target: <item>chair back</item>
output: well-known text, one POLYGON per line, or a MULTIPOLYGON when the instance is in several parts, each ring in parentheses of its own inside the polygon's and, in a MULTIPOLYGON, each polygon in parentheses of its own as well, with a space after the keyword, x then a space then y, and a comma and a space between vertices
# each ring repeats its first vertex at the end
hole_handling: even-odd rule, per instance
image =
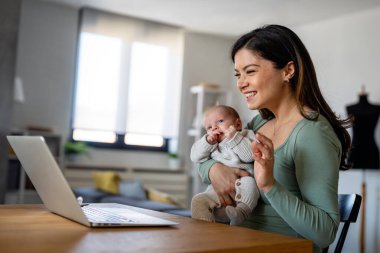
MULTIPOLYGON (((343 227, 340 234, 339 239, 337 243, 335 248, 334 253, 340 253, 342 250, 350 224, 351 223, 355 223, 357 219, 361 204, 362 197, 360 195, 356 194, 338 194, 339 207, 340 213, 340 221, 344 223, 343 227)), ((328 251, 328 247, 323 250, 323 253, 327 253, 328 251)))
POLYGON ((338 197, 340 213, 340 221, 342 222, 346 222, 355 223, 357 219, 361 204, 361 196, 356 194, 339 194, 338 197))

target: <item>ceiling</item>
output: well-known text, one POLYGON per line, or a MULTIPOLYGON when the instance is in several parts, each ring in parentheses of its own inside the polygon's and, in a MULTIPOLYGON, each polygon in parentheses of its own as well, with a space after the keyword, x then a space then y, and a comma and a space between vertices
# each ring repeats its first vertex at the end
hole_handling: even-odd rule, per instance
POLYGON ((291 27, 335 17, 380 6, 380 0, 45 0, 43 1, 58 3, 77 8, 85 6, 101 9, 117 13, 161 22, 183 27, 188 30, 207 33, 236 36, 246 32, 260 25, 271 23, 276 23, 291 27))

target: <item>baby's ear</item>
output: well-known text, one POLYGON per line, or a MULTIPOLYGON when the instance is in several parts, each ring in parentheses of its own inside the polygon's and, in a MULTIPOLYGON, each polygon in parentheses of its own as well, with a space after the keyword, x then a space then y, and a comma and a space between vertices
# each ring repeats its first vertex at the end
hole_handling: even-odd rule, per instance
POLYGON ((239 131, 243 130, 242 129, 242 123, 240 119, 238 119, 240 118, 236 119, 235 126, 235 128, 239 131))

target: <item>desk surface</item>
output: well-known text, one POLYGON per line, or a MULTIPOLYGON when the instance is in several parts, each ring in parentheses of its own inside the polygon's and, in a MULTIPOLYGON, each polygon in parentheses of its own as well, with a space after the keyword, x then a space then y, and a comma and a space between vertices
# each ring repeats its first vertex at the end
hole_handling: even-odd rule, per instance
POLYGON ((307 240, 258 231, 250 229, 200 221, 184 217, 158 212, 142 209, 138 209, 147 214, 177 222, 180 224, 173 227, 137 228, 89 228, 51 213, 42 205, 0 205, 0 253, 35 252, 41 253, 48 252, 89 252, 93 253, 100 252, 177 252, 256 252, 264 253, 271 252, 312 252, 312 242, 307 240))

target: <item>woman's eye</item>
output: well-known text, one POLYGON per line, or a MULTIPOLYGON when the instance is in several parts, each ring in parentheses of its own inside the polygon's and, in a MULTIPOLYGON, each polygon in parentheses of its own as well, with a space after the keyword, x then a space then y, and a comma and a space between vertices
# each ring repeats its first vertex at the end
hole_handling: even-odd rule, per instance
POLYGON ((249 70, 248 69, 247 74, 252 74, 256 72, 255 70, 249 70))
POLYGON ((234 76, 237 78, 241 77, 239 76, 241 75, 237 73, 236 72, 234 76))

